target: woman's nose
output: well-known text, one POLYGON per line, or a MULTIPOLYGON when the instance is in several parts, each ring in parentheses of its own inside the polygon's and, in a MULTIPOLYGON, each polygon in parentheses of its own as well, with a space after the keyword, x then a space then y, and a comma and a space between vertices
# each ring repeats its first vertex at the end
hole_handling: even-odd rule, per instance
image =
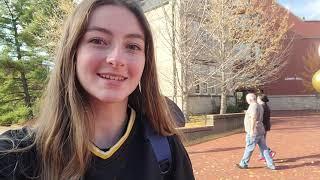
POLYGON ((106 57, 106 62, 114 67, 120 67, 125 65, 124 53, 121 48, 121 47, 117 45, 118 46, 114 46, 109 52, 106 57))

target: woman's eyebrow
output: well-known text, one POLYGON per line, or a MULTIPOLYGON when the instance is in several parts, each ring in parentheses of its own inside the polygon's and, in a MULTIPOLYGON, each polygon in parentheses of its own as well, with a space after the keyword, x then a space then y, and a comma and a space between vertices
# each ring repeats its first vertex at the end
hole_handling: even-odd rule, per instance
MULTIPOLYGON (((89 27, 87 30, 87 32, 94 31, 96 31, 101 32, 108 35, 113 35, 113 34, 110 30, 97 26, 91 26, 93 27, 89 27)), ((139 33, 130 33, 132 34, 128 34, 124 37, 127 38, 134 38, 141 39, 139 40, 145 41, 145 39, 144 35, 143 35, 139 33)))
POLYGON ((129 38, 135 38, 139 39, 143 41, 145 41, 145 39, 143 35, 136 33, 138 34, 132 33, 134 34, 129 34, 124 37, 129 38))
POLYGON ((109 30, 101 27, 95 26, 91 26, 93 27, 89 27, 87 30, 87 32, 94 31, 98 31, 104 33, 104 34, 113 35, 113 33, 109 30))

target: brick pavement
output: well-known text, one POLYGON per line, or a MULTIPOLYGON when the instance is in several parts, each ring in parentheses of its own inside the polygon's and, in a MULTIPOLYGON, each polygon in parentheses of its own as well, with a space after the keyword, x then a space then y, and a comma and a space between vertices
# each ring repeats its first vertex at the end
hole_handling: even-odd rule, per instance
POLYGON ((255 179, 296 180, 320 180, 320 113, 295 111, 297 112, 272 112, 272 128, 267 137, 267 144, 277 153, 274 160, 278 170, 274 171, 265 168, 264 162, 258 161, 258 147, 255 149, 249 165, 249 169, 245 170, 236 168, 235 164, 239 162, 243 154, 245 141, 245 133, 240 133, 199 144, 187 147, 193 166, 194 172, 197 180, 236 179, 255 179))

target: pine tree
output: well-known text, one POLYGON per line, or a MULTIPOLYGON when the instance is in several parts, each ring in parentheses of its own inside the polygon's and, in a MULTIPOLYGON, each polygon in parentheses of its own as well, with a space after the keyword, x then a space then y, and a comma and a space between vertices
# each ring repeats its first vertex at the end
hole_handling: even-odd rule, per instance
POLYGON ((10 125, 11 123, 15 123, 21 120, 32 119, 34 116, 34 105, 37 99, 40 95, 45 83, 48 72, 48 68, 43 63, 48 57, 48 53, 41 47, 43 43, 39 35, 42 33, 40 28, 34 24, 34 13, 36 10, 36 1, 30 0, 0 0, 0 82, 0 123, 4 125, 10 125))

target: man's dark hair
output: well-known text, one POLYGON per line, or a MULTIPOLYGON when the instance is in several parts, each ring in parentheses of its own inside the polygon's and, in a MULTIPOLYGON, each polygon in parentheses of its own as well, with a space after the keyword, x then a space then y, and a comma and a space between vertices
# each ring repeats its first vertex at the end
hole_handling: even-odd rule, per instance
POLYGON ((260 99, 264 102, 269 102, 269 100, 267 96, 263 94, 258 96, 261 98, 260 99))

